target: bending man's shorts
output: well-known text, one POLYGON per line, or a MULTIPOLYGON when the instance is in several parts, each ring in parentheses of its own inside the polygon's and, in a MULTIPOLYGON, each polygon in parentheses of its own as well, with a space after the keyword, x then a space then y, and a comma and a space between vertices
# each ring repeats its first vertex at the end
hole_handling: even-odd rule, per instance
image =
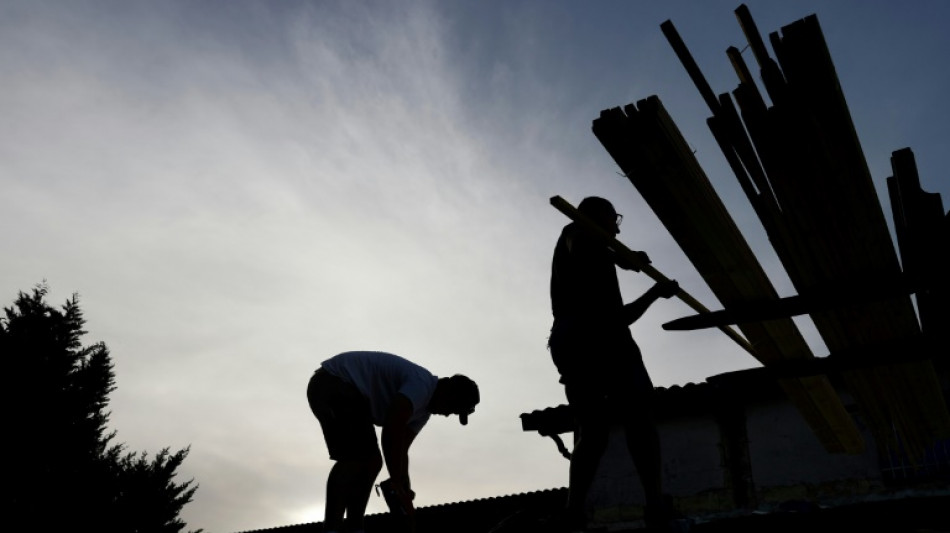
POLYGON ((314 374, 308 383, 307 395, 310 408, 320 423, 331 460, 362 460, 379 455, 377 436, 371 415, 368 401, 355 386, 331 374, 321 367, 314 374))

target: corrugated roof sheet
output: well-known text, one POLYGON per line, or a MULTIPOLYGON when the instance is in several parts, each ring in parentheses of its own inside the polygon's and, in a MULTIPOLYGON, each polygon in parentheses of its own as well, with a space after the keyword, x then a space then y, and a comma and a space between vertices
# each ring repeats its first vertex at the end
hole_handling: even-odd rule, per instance
MULTIPOLYGON (((567 495, 567 488, 552 489, 459 502, 446 503, 418 508, 416 516, 416 533, 486 533, 503 521, 519 513, 526 513, 536 516, 548 515, 565 506, 567 495)), ((306 533, 323 532, 322 523, 309 523, 248 531, 242 533, 306 533)), ((392 522, 392 517, 387 513, 366 516, 366 530, 372 532, 397 531, 392 522)))

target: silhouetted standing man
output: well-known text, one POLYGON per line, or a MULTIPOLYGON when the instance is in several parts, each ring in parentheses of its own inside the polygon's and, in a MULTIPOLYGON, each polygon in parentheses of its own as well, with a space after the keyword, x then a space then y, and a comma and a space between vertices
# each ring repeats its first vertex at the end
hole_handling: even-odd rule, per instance
MULTIPOLYGON (((680 290, 676 281, 657 283, 635 301, 624 305, 617 278, 616 265, 630 270, 634 267, 622 263, 602 241, 575 222, 564 227, 554 252, 550 290, 554 318, 549 347, 577 423, 577 436, 570 466, 568 508, 568 520, 572 529, 586 525, 585 502, 600 459, 606 447, 610 424, 619 421, 625 429, 627 446, 635 464, 646 495, 648 525, 664 519, 659 516, 662 505, 660 459, 660 446, 654 418, 654 388, 629 328, 658 298, 669 298, 680 290)), ((587 197, 579 204, 578 210, 614 236, 619 233, 620 216, 608 200, 597 197, 587 197)), ((641 251, 643 261, 650 262, 641 251)))
POLYGON ((447 416, 457 414, 463 426, 480 400, 477 385, 467 377, 458 374, 451 377, 438 378, 422 367, 393 354, 370 351, 344 352, 325 361, 310 379, 307 392, 308 401, 322 428, 331 459, 336 461, 328 477, 324 526, 326 533, 341 531, 345 514, 357 531, 362 531, 364 514, 374 481, 382 468, 384 457, 390 476, 389 484, 403 512, 410 518, 414 515, 413 497, 408 470, 408 451, 411 444, 432 414, 447 416), (382 455, 378 444, 374 425, 382 427, 382 455))

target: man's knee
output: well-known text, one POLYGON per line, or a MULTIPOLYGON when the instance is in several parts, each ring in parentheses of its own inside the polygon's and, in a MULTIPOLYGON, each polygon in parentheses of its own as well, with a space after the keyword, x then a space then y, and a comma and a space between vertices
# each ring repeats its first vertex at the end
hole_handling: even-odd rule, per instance
POLYGON ((367 467, 370 474, 375 478, 379 473, 382 469, 383 465, 383 459, 381 454, 377 449, 376 453, 370 455, 367 460, 367 467))
POLYGON ((336 459, 336 463, 333 468, 347 472, 349 476, 367 474, 374 479, 382 469, 383 465, 383 458, 378 450, 374 453, 367 453, 359 455, 350 455, 336 459))
POLYGON ((376 447, 371 448, 367 447, 361 452, 355 452, 354 450, 350 450, 351 453, 347 454, 346 459, 350 461, 361 465, 372 473, 377 473, 383 468, 383 458, 378 448, 376 447))

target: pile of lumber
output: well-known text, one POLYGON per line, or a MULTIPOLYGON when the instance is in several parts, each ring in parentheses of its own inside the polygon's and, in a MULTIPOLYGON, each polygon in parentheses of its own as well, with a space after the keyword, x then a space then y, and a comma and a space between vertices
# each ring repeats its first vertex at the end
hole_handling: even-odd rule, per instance
MULTIPOLYGON (((713 114, 707 123, 761 222, 798 295, 795 303, 808 313, 835 361, 844 362, 842 374, 848 390, 858 403, 878 443, 918 455, 938 438, 950 437, 950 415, 931 361, 936 345, 924 340, 910 296, 914 282, 902 273, 855 129, 816 15, 794 22, 769 36, 777 59, 771 58, 746 7, 735 10, 758 66, 769 105, 737 48, 726 50, 740 83, 732 93, 714 94, 669 20, 660 26, 713 114)), ((606 109, 593 123, 593 132, 657 215, 726 309, 742 310, 745 320, 738 325, 765 366, 814 358, 783 303, 659 99, 654 96, 622 108, 606 109), (762 310, 759 320, 749 320, 749 308, 762 310)), ((782 386, 828 451, 858 453, 864 449, 860 434, 825 375, 782 378, 782 386)))
MULTIPOLYGON (((656 96, 636 104, 603 111, 593 125, 593 131, 668 230, 723 305, 727 307, 751 301, 760 302, 778 299, 778 294, 681 135, 656 96)), ((828 451, 859 453, 864 449, 863 439, 826 377, 784 378, 779 383, 828 451)), ((792 359, 806 359, 815 357, 791 318, 739 324, 739 329, 751 345, 757 359, 765 365, 792 359)))

